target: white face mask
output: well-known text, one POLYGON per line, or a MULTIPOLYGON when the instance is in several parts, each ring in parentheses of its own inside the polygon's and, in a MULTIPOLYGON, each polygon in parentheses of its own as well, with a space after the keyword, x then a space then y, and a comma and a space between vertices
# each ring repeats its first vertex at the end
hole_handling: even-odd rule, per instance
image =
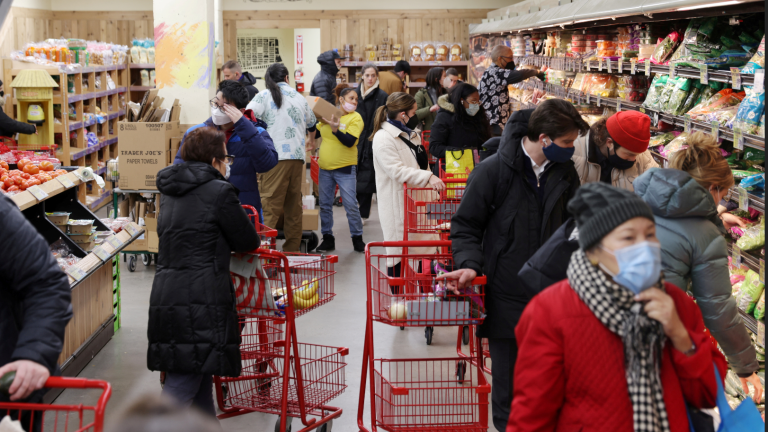
POLYGON ((211 115, 213 123, 218 126, 230 123, 233 121, 225 113, 221 112, 219 108, 211 107, 211 115))
POLYGON ((229 179, 230 177, 231 171, 231 167, 230 165, 226 165, 224 177, 225 179, 229 179))

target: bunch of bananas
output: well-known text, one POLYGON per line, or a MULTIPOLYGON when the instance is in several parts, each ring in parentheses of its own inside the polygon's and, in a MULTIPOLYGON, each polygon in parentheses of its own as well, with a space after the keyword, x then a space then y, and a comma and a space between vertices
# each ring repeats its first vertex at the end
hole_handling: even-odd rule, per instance
POLYGON ((319 295, 318 291, 319 287, 319 282, 315 277, 311 282, 303 281, 300 287, 294 287, 293 298, 294 304, 294 308, 299 309, 308 308, 315 305, 319 300, 319 295))

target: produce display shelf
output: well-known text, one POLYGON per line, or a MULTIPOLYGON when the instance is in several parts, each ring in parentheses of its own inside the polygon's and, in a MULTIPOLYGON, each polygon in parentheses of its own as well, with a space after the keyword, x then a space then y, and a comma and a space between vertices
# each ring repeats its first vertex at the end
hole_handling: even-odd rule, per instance
POLYGON ((758 334, 758 320, 753 316, 744 311, 743 309, 739 308, 739 312, 745 324, 746 328, 754 334, 758 334))
POLYGON ((132 86, 134 85, 130 86, 130 91, 148 91, 156 88, 154 87, 156 86, 132 86))
POLYGON ((85 273, 85 276, 78 280, 68 275, 71 289, 73 289, 81 282, 85 280, 105 264, 112 265, 115 257, 129 244, 141 236, 144 232, 144 228, 132 222, 131 223, 136 231, 134 235, 130 235, 125 229, 119 233, 115 234, 122 243, 121 247, 115 249, 109 244, 105 242, 101 247, 108 253, 108 259, 102 261, 102 259, 97 257, 95 253, 91 252, 77 264, 93 262, 97 264, 88 267, 88 264, 84 264, 82 269, 85 273))
MULTIPOLYGON (((761 258, 746 251, 741 251, 740 253, 742 265, 759 274, 760 272, 760 262, 761 258)), ((727 247, 729 256, 733 256, 733 242, 728 242, 727 247)))
POLYGON ((68 96, 68 103, 71 103, 79 101, 104 97, 116 94, 123 93, 127 91, 127 87, 117 87, 116 89, 94 92, 92 92, 81 94, 72 94, 68 96))
POLYGON ((132 63, 128 66, 132 69, 153 69, 155 68, 155 64, 153 63, 132 63))
POLYGON ((87 205, 93 212, 99 209, 109 202, 109 197, 110 199, 112 190, 106 190, 95 200, 87 205))
MULTIPOLYGON (((97 119, 94 119, 90 121, 77 122, 69 124, 69 130, 71 131, 85 127, 89 127, 98 123, 97 119)), ((112 120, 121 116, 125 115, 125 110, 119 110, 121 111, 107 114, 107 120, 112 120)), ((77 158, 72 158, 73 161, 77 158)))
MULTIPOLYGON (((43 199, 38 201, 29 191, 22 191, 11 197, 11 199, 17 206, 22 211, 63 192, 69 189, 69 188, 64 187, 62 183, 56 179, 40 184, 39 188, 46 192, 48 196, 43 199)), ((74 171, 65 175, 72 183, 74 188, 81 184, 82 182, 77 176, 74 171)), ((85 168, 81 168, 75 171, 79 172, 85 168)))
MULTIPOLYGON (((764 214, 765 212, 765 205, 764 198, 761 198, 749 193, 747 193, 749 200, 748 202, 749 208, 752 208, 764 214)), ((738 188, 734 187, 730 189, 730 199, 738 204, 740 196, 738 188)))
MULTIPOLYGON (((648 109, 643 108, 640 103, 620 100, 613 98, 600 98, 590 95, 590 104, 599 104, 600 107, 605 106, 613 108, 617 108, 618 104, 621 103, 621 110, 628 111, 639 111, 647 114, 653 119, 655 123, 661 120, 676 126, 684 127, 686 122, 685 117, 671 115, 648 109)), ((549 93, 579 101, 584 101, 588 98, 585 93, 555 84, 543 83, 539 82, 538 88, 546 90, 549 93)), ((749 134, 743 134, 743 139, 744 145, 761 150, 765 150, 765 138, 749 134)), ((707 123, 690 120, 691 130, 712 133, 712 125, 707 123)), ((733 131, 723 126, 718 129, 720 138, 730 141, 733 141, 733 131)), ((526 82, 522 88, 532 89, 537 87, 535 83, 526 82)))
MULTIPOLYGON (((469 62, 465 61, 422 61, 418 62, 409 62, 410 66, 414 66, 418 67, 423 66, 446 66, 451 67, 460 66, 468 66, 469 62)), ((342 67, 361 67, 368 63, 372 63, 378 67, 394 67, 397 62, 395 61, 375 61, 371 62, 342 62, 342 67)))
POLYGON ((126 68, 126 64, 118 64, 120 65, 100 66, 91 66, 85 67, 75 72, 70 73, 82 73, 101 72, 118 70, 122 70, 126 68))
POLYGON ((92 146, 85 149, 76 149, 80 150, 71 154, 71 160, 78 160, 86 155, 94 153, 110 145, 117 143, 117 138, 112 138, 103 141, 98 145, 92 146))

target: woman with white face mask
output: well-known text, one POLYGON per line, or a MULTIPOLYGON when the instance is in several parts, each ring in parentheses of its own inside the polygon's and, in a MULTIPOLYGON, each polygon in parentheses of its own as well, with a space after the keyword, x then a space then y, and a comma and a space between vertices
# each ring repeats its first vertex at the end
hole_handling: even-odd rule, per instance
MULTIPOLYGON (((446 151, 454 151, 454 156, 460 157, 459 154, 463 151, 471 152, 480 148, 491 136, 491 128, 484 109, 480 103, 480 98, 477 88, 467 83, 459 83, 446 95, 439 97, 437 103, 440 108, 431 129, 429 144, 429 151, 432 156, 440 159, 440 164, 445 164, 446 151)), ((438 165, 432 167, 434 173, 438 176, 438 165)))
POLYGON ((519 350, 514 372, 514 397, 507 431, 569 430, 575 427, 587 430, 654 432, 689 432, 688 408, 710 408, 715 405, 717 388, 715 380, 725 376, 728 364, 708 338, 699 308, 682 290, 665 280, 661 271, 661 253, 652 211, 643 201, 630 192, 602 183, 590 183, 580 188, 568 206, 578 225, 580 249, 572 255, 567 278, 536 295, 527 306, 515 331, 519 350))
POLYGON ((743 223, 738 217, 729 213, 719 214, 718 204, 734 184, 733 176, 727 161, 723 158, 716 140, 710 135, 698 132, 687 138, 687 149, 674 153, 670 160, 670 169, 651 169, 634 181, 635 192, 651 207, 656 218, 662 249, 662 262, 667 280, 684 289, 689 288, 704 316, 704 323, 725 354, 729 363, 741 380, 744 391, 749 394, 748 382, 755 386, 754 399, 758 404, 764 391, 756 372, 759 368, 755 350, 732 295, 728 267, 728 251, 723 233, 732 225, 743 223))
POLYGON ((325 253, 335 250, 335 238, 333 234, 333 205, 336 185, 340 189, 342 201, 347 215, 354 251, 364 252, 365 244, 362 239, 363 225, 356 197, 358 150, 358 140, 364 128, 363 119, 357 111, 358 95, 352 88, 346 88, 341 91, 338 100, 342 116, 338 120, 334 115, 329 119, 324 118, 318 125, 318 134, 323 138, 323 143, 319 150, 319 183, 321 230, 323 237, 322 243, 316 248, 317 252, 325 253))

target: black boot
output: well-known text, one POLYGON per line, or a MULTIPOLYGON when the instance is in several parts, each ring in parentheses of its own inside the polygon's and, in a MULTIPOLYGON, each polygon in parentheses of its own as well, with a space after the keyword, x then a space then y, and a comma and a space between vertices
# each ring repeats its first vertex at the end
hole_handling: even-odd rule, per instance
POLYGON ((319 253, 324 253, 329 252, 335 250, 335 237, 332 235, 323 235, 323 240, 321 244, 314 250, 319 253))
POLYGON ((352 240, 353 246, 355 251, 360 252, 364 252, 366 244, 364 242, 362 236, 352 236, 352 240))

